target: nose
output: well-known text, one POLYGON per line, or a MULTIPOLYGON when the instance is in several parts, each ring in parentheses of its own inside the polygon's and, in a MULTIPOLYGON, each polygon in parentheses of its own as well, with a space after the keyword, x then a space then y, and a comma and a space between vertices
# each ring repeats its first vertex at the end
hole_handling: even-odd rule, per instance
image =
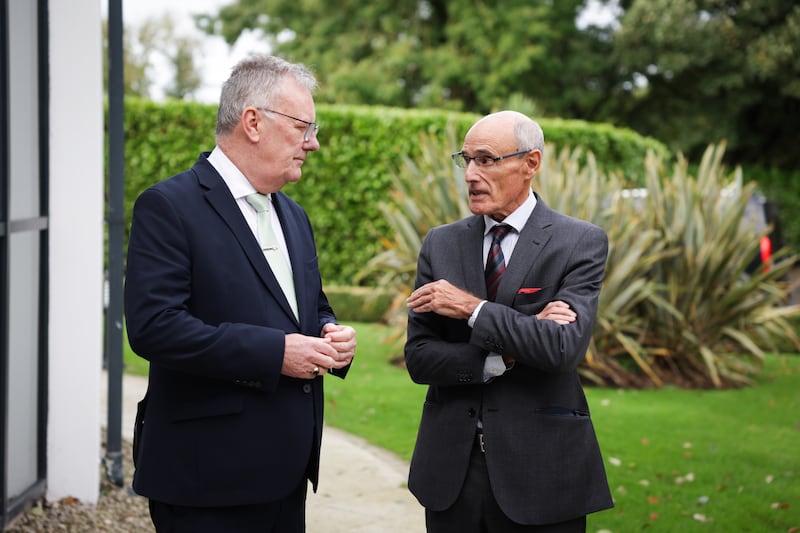
POLYGON ((303 145, 303 149, 307 151, 316 151, 320 149, 320 144, 316 134, 312 133, 308 141, 304 141, 303 145))
POLYGON ((478 168, 476 164, 469 164, 473 161, 470 161, 467 165, 464 171, 464 178, 467 183, 478 180, 477 168, 478 168))

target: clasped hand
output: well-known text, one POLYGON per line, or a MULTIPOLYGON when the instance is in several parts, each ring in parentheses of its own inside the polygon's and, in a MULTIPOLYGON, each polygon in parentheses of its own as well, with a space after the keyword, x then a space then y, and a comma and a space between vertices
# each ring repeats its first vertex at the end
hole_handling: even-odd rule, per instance
POLYGON ((339 369, 349 365, 354 355, 356 346, 355 330, 351 327, 329 323, 324 326, 322 332, 322 337, 313 337, 300 334, 286 334, 285 339, 284 357, 282 368, 282 374, 292 377, 304 379, 311 379, 319 375, 323 375, 333 368, 339 369))

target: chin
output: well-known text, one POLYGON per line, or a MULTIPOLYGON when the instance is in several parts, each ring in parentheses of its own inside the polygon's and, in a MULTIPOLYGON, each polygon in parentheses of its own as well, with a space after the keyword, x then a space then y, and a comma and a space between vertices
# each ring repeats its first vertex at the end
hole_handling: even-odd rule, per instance
POLYGON ((486 207, 482 206, 480 202, 475 202, 469 201, 469 207, 470 211, 475 215, 481 215, 488 214, 488 211, 486 207))

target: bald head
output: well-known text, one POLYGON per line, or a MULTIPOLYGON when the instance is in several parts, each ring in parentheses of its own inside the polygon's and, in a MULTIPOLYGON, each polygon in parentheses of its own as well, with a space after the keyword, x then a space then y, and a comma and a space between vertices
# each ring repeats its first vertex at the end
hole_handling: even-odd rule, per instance
POLYGON ((482 117, 470 128, 465 137, 461 153, 466 161, 465 178, 468 185, 470 210, 475 214, 482 214, 501 221, 524 203, 530 194, 531 182, 540 167, 544 141, 542 130, 537 123, 521 113, 513 111, 502 111, 482 117))
POLYGON ((544 134, 538 123, 520 112, 509 110, 503 110, 485 116, 478 120, 470 129, 467 136, 475 130, 501 136, 500 138, 509 140, 515 145, 517 150, 539 150, 542 154, 544 150, 544 134))

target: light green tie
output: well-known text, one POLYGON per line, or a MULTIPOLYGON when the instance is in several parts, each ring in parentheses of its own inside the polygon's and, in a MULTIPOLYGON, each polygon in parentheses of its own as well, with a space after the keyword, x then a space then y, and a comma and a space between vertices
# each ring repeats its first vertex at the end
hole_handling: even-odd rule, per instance
POLYGON ((257 211, 257 229, 258 239, 263 252, 291 307, 297 319, 298 315, 295 290, 291 268, 284 255, 279 248, 278 241, 273 230, 270 213, 270 197, 258 193, 247 195, 246 200, 257 211))

